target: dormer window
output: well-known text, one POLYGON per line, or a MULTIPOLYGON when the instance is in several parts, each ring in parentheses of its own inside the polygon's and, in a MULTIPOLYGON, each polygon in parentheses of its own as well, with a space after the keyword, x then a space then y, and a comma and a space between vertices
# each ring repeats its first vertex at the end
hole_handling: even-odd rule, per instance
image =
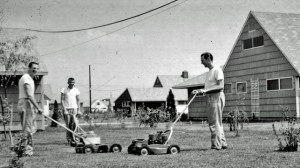
POLYGON ((250 39, 243 40, 243 49, 249 49, 257 47, 264 46, 264 38, 263 36, 259 36, 259 37, 250 38, 250 39))

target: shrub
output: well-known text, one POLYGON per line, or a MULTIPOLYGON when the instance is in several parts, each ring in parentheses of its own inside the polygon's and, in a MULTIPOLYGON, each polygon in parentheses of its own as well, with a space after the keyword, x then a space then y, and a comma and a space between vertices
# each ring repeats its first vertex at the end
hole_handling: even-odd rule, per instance
POLYGON ((290 108, 286 106, 287 107, 280 106, 282 109, 282 118, 280 121, 280 125, 279 131, 279 135, 276 130, 273 122, 273 125, 272 125, 275 136, 276 135, 278 143, 279 148, 277 149, 280 151, 296 151, 298 146, 299 137, 300 133, 299 122, 297 121, 295 116, 290 117, 290 108))

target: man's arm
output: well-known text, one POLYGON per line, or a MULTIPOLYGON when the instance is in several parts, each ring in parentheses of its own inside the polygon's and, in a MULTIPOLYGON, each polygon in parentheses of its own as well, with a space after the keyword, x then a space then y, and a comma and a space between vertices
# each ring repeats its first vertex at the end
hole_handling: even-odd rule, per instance
POLYGON ((64 112, 65 111, 66 111, 64 102, 65 100, 65 96, 62 92, 61 95, 61 104, 64 112))
POLYGON ((33 92, 31 91, 32 89, 29 84, 25 83, 25 91, 27 95, 27 96, 30 101, 38 111, 39 113, 43 113, 43 111, 38 105, 35 99, 34 95, 31 95, 29 94, 33 92))
POLYGON ((78 94, 76 97, 76 98, 78 109, 80 109, 80 99, 78 94))

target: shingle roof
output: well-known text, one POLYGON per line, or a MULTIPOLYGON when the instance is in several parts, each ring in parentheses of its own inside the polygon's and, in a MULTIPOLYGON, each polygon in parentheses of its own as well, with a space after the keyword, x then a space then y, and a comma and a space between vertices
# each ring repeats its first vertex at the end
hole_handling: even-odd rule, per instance
MULTIPOLYGON (((206 76, 208 72, 208 71, 206 72, 201 74, 185 81, 176 85, 173 85, 172 89, 186 89, 191 87, 195 87, 204 86, 206 78, 206 76)), ((224 69, 224 66, 220 66, 220 68, 224 69)))
MULTIPOLYGON (((131 97, 132 101, 166 101, 167 97, 169 93, 170 88, 128 88, 129 93, 131 97)), ((174 95, 174 99, 177 100, 187 100, 187 92, 184 90, 173 90, 172 88, 172 91, 174 95)))
POLYGON ((165 88, 170 88, 175 84, 181 83, 193 77, 196 77, 192 75, 193 76, 189 76, 189 78, 185 79, 187 78, 184 78, 180 75, 158 75, 157 77, 160 81, 164 89, 165 88))
MULTIPOLYGON (((300 75, 300 48, 299 50, 300 44, 300 14, 290 13, 284 13, 262 12, 254 12, 252 11, 248 14, 251 15, 255 18, 275 44, 279 48, 283 54, 294 68, 300 75)), ((178 89, 182 89, 204 85, 204 80, 206 75, 205 73, 196 77, 174 86, 172 87, 178 89)))
POLYGON ((300 72, 300 36, 300 13, 296 14, 297 13, 283 13, 261 12, 250 12, 263 28, 277 46, 286 57, 298 73, 300 72))
POLYGON ((204 86, 205 81, 207 73, 208 72, 206 72, 202 74, 192 78, 184 82, 178 84, 172 87, 174 89, 185 89, 191 87, 195 87, 204 86))

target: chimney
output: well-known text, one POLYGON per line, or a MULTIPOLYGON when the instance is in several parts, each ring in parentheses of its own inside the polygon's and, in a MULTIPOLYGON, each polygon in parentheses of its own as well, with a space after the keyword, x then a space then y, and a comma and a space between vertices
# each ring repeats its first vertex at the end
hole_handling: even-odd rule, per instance
POLYGON ((188 71, 183 71, 181 77, 185 79, 188 79, 188 71))

